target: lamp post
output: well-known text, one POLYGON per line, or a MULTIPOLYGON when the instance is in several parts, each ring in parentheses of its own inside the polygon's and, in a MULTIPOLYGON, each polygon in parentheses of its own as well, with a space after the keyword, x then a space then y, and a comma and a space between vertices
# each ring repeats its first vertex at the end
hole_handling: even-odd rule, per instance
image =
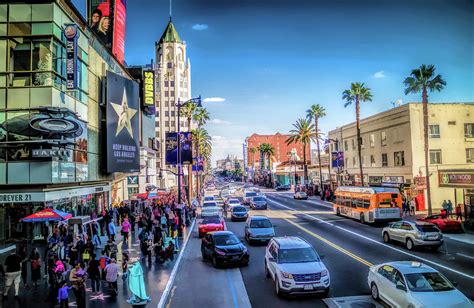
MULTIPOLYGON (((177 144, 177 162, 178 170, 177 174, 178 178, 178 204, 181 204, 181 180, 182 172, 181 151, 181 138, 180 125, 181 107, 184 106, 189 103, 196 104, 201 107, 201 96, 199 96, 195 98, 192 98, 182 103, 181 103, 179 97, 178 100, 177 106, 178 110, 178 120, 177 131, 178 129, 177 136, 178 141, 177 144)), ((191 187, 189 187, 189 191, 191 191, 191 187)), ((174 171, 173 174, 175 174, 174 171)))

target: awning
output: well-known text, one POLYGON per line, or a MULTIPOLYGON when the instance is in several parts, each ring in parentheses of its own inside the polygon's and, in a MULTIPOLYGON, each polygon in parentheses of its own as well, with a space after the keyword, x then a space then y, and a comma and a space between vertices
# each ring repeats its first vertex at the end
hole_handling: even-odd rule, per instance
POLYGON ((56 210, 49 208, 43 210, 28 216, 22 219, 23 222, 36 222, 57 221, 62 221, 68 219, 72 217, 72 214, 67 213, 59 210, 56 210))

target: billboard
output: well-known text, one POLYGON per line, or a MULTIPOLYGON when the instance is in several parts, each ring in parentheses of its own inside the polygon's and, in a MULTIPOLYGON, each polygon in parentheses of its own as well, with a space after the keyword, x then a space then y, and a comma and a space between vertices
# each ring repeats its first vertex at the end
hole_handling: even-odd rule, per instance
POLYGON ((342 151, 338 151, 340 152, 332 152, 331 155, 331 161, 332 159, 331 166, 332 168, 343 167, 344 167, 344 155, 342 151))
POLYGON ((144 70, 142 77, 142 93, 141 97, 142 105, 147 114, 151 115, 155 114, 155 74, 153 70, 144 70))
MULTIPOLYGON (((179 135, 175 132, 171 132, 166 134, 165 146, 166 150, 165 156, 166 164, 169 165, 176 165, 178 161, 178 143, 177 137, 179 135)), ((192 149, 192 132, 180 132, 180 140, 181 160, 181 164, 193 164, 192 149)))
POLYGON ((121 76, 108 71, 107 76, 106 111, 106 134, 107 138, 106 145, 106 158, 107 172, 139 172, 139 162, 140 158, 139 147, 139 88, 137 83, 121 76))
POLYGON ((124 57, 125 32, 126 12, 126 0, 91 0, 89 10, 89 25, 94 33, 95 32, 101 41, 109 48, 110 48, 119 61, 123 63, 124 57))

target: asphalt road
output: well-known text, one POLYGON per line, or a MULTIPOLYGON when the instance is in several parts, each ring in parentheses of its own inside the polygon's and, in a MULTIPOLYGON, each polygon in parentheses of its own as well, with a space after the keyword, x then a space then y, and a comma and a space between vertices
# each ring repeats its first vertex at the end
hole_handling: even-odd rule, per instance
MULTIPOLYGON (((293 200, 289 194, 278 194, 268 193, 269 209, 257 213, 267 215, 276 226, 275 230, 277 236, 291 235, 299 235, 311 243, 320 254, 331 275, 331 290, 328 297, 339 297, 346 296, 367 295, 371 293, 366 283, 369 265, 398 260, 420 261, 436 268, 452 281, 459 283, 458 288, 470 298, 474 300, 474 260, 465 256, 474 256, 474 245, 465 244, 457 241, 446 240, 447 244, 437 252, 423 249, 409 251, 401 245, 393 244, 386 245, 382 242, 381 233, 382 226, 363 225, 356 221, 334 215, 330 206, 322 202, 311 201, 293 200)), ((264 276, 264 257, 265 245, 260 246, 249 246, 251 257, 249 266, 241 269, 242 275, 252 307, 285 307, 289 305, 297 307, 306 307, 325 306, 320 298, 316 296, 305 298, 278 298, 275 293, 273 282, 264 276)), ((227 222, 227 228, 243 239, 244 222, 227 222)))

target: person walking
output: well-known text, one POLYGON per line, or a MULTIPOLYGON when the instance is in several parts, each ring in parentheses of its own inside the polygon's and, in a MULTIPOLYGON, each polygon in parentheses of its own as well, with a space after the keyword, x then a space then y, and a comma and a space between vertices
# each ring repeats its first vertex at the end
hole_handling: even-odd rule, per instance
POLYGON ((462 204, 458 203, 455 209, 456 216, 456 220, 458 220, 462 221, 462 210, 461 205, 462 204))
POLYGON ((4 264, 5 268, 5 283, 3 295, 3 301, 7 300, 8 292, 12 284, 14 285, 15 293, 15 298, 18 299, 19 297, 19 286, 21 278, 21 268, 22 260, 20 256, 16 253, 16 249, 13 249, 10 255, 6 259, 4 264))
POLYGON ((412 198, 410 202, 410 210, 409 212, 410 216, 413 215, 415 215, 416 203, 416 202, 415 198, 412 198))
POLYGON ((81 262, 76 262, 75 267, 71 270, 69 278, 69 280, 73 285, 73 291, 76 299, 76 303, 77 307, 81 308, 85 308, 86 307, 85 298, 85 273, 81 266, 81 262))
POLYGON ((123 220, 121 227, 122 227, 121 230, 124 242, 126 245, 128 242, 128 235, 131 227, 129 221, 127 217, 126 216, 123 220))
POLYGON ((90 259, 87 271, 88 272, 88 276, 91 280, 92 294, 99 294, 100 292, 100 282, 101 278, 100 263, 95 254, 91 254, 91 259, 90 259))
POLYGON ((447 204, 447 215, 448 217, 452 216, 453 212, 453 205, 450 199, 449 201, 448 199, 447 204))
POLYGON ((25 288, 28 288, 28 268, 27 263, 29 262, 29 258, 26 255, 26 247, 22 247, 20 250, 19 256, 20 256, 22 260, 21 271, 21 275, 23 283, 23 287, 25 288))
POLYGON ((92 240, 95 247, 100 247, 101 243, 99 225, 96 220, 92 224, 92 240))
POLYGON ((110 240, 115 241, 116 229, 114 221, 114 219, 112 218, 109 223, 108 226, 109 239, 112 239, 110 240))
POLYGON ((128 278, 128 263, 130 260, 130 258, 128 254, 124 252, 122 254, 122 265, 121 263, 122 271, 122 277, 124 281, 128 278))
POLYGON ((37 248, 35 247, 34 247, 30 255, 29 260, 30 258, 31 274, 32 283, 36 288, 38 284, 38 280, 42 279, 41 278, 41 260, 40 255, 37 248))
POLYGON ((118 293, 117 288, 117 282, 119 266, 117 264, 115 259, 111 259, 110 263, 105 267, 106 277, 106 281, 109 282, 109 285, 112 290, 112 293, 115 297, 118 293))
POLYGON ((66 281, 63 281, 61 286, 58 291, 58 297, 59 307, 61 308, 65 308, 69 307, 69 304, 68 300, 69 296, 68 291, 73 287, 68 286, 66 281))

